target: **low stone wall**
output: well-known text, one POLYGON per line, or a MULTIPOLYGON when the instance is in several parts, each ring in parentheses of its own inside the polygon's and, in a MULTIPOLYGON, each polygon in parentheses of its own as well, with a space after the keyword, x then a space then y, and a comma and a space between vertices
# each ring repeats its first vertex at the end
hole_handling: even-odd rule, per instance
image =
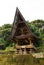
MULTIPOLYGON (((31 53, 32 56, 36 58, 44 58, 44 53, 42 52, 38 53, 31 53)), ((29 54, 16 54, 15 51, 10 51, 6 52, 0 51, 0 55, 3 54, 8 54, 6 55, 10 54, 21 55, 31 55, 29 54)))
POLYGON ((32 56, 36 58, 44 58, 44 53, 42 52, 38 53, 32 53, 32 56))

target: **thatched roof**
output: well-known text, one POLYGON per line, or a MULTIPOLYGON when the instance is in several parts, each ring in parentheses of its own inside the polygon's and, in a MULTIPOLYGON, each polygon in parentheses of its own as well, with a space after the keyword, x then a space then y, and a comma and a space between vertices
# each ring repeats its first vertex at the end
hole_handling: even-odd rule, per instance
POLYGON ((19 38, 20 39, 20 38, 27 38, 27 37, 31 37, 31 36, 37 39, 37 36, 33 34, 26 23, 26 21, 22 15, 18 8, 16 8, 16 13, 15 13, 14 22, 13 22, 13 26, 11 31, 11 35, 9 36, 9 39, 12 39, 13 40, 14 37, 14 39, 17 38, 18 39, 19 38), (26 26, 29 32, 29 34, 28 35, 25 35, 23 36, 21 35, 21 36, 16 36, 15 32, 16 33, 16 30, 17 30, 17 24, 19 23, 19 20, 20 20, 21 24, 22 25, 22 22, 25 24, 25 26, 26 26), (23 21, 21 22, 21 21, 23 21))

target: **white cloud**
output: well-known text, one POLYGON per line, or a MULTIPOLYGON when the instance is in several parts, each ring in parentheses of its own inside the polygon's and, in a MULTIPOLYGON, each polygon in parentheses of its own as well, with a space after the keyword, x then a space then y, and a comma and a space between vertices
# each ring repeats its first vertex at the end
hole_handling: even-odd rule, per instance
POLYGON ((44 21, 44 0, 0 0, 0 26, 7 23, 13 23, 14 18, 15 14, 16 7, 18 6, 18 7, 23 15, 25 19, 31 21, 37 19, 43 19, 44 21))

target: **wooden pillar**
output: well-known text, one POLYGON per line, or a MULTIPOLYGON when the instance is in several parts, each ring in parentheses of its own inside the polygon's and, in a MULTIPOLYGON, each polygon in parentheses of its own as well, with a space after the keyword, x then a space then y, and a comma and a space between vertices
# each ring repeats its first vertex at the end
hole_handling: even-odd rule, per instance
POLYGON ((16 40, 16 45, 15 45, 17 48, 18 44, 18 40, 16 40))
POLYGON ((31 40, 32 39, 28 38, 29 44, 31 44, 31 40))
POLYGON ((33 51, 31 47, 30 49, 30 53, 34 52, 33 51))
POLYGON ((17 55, 18 53, 19 55, 18 44, 18 40, 16 40, 16 45, 15 46, 17 55))
POLYGON ((33 44, 30 38, 29 39, 29 43, 31 44, 29 44, 31 47, 29 53, 32 53, 33 51, 32 47, 33 49, 33 44))
POLYGON ((19 54, 22 54, 22 49, 20 47, 19 52, 19 54))
POLYGON ((25 47, 24 50, 24 54, 27 54, 26 49, 25 47))
POLYGON ((34 45, 33 44, 31 40, 30 38, 30 44, 34 45))

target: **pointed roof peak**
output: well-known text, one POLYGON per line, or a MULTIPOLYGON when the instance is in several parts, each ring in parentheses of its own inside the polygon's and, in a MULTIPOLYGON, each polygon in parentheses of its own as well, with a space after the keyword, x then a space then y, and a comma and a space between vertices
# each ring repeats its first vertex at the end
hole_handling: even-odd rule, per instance
POLYGON ((19 10, 17 6, 16 9, 17 10, 19 10))
POLYGON ((16 9, 16 15, 19 14, 21 18, 25 21, 27 21, 25 19, 18 8, 17 6, 16 9))

